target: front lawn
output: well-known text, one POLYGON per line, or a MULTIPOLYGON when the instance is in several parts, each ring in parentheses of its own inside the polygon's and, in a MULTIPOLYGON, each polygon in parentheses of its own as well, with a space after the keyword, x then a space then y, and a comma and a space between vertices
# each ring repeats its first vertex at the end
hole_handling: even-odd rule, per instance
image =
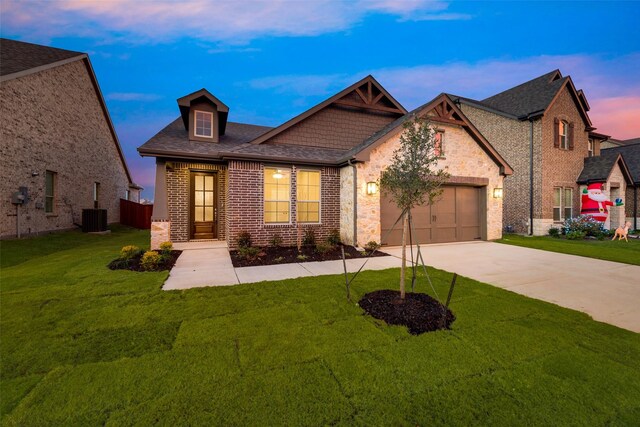
POLYGON ((496 242, 519 246, 587 257, 636 265, 640 265, 640 240, 629 238, 628 242, 615 240, 606 239, 601 241, 597 240, 568 240, 564 237, 556 238, 548 236, 524 236, 512 234, 508 234, 496 242))
MULTIPOLYGON (((225 287, 166 292, 159 290, 168 272, 146 273, 107 270, 107 265, 125 244, 147 245, 149 233, 122 229, 106 236, 89 236, 78 233, 2 243, 0 372, 2 425, 321 425, 329 424, 352 425, 634 425, 640 417, 640 335, 588 319, 586 315, 459 277, 451 306, 457 318, 451 330, 412 336, 403 327, 389 327, 361 314, 360 308, 345 301, 342 275, 225 287), (64 242, 55 251, 53 242, 64 242)), ((398 269, 362 273, 352 285, 356 300, 366 292, 397 286, 398 269)), ((446 272, 431 270, 440 297, 445 295, 451 275, 446 272)))

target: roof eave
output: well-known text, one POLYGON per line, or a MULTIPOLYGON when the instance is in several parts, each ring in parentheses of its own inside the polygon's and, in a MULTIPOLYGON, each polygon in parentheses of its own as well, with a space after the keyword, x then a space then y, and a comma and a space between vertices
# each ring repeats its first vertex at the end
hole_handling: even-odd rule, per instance
POLYGON ((88 55, 84 53, 65 59, 40 66, 31 68, 17 72, 1 76, 0 77, 0 82, 3 82, 22 77, 57 67, 73 62, 87 58, 88 58, 88 55))

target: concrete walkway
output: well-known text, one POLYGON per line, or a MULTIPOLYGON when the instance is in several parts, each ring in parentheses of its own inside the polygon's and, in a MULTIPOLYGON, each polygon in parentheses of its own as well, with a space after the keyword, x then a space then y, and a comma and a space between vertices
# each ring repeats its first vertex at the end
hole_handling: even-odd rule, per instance
MULTIPOLYGON (((428 265, 500 287, 521 294, 587 313, 595 319, 640 333, 640 267, 613 262, 489 242, 469 242, 422 246, 425 261, 428 265)), ((234 268, 224 242, 190 243, 174 246, 184 250, 162 289, 168 290, 207 286, 221 286, 331 274, 342 274, 343 268, 342 261, 313 262, 267 266, 234 268)), ((400 247, 383 248, 391 257, 370 258, 365 270, 377 270, 400 266, 400 247)), ((364 263, 363 259, 346 260, 348 271, 355 271, 364 263)))

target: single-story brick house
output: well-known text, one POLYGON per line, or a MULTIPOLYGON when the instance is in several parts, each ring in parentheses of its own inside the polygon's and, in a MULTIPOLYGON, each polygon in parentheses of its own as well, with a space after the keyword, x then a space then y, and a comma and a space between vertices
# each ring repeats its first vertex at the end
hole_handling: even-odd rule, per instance
POLYGON ((400 212, 374 186, 397 146, 403 123, 413 115, 427 116, 438 131, 443 155, 438 167, 446 167, 451 175, 441 199, 432 206, 420 207, 414 213, 418 235, 423 243, 501 238, 502 229, 502 201, 499 197, 505 177, 513 172, 509 165, 466 117, 448 95, 442 94, 409 114, 372 76, 368 76, 276 128, 227 121, 230 108, 204 88, 177 100, 181 115, 139 148, 140 155, 156 157, 156 185, 151 239, 153 248, 163 241, 181 242, 202 239, 226 240, 229 247, 234 249, 238 232, 249 231, 255 244, 264 245, 276 233, 282 236, 285 244, 294 245, 300 229, 312 228, 321 239, 337 228, 344 243, 359 245, 388 236, 383 243, 399 244, 398 232, 387 233, 400 212))

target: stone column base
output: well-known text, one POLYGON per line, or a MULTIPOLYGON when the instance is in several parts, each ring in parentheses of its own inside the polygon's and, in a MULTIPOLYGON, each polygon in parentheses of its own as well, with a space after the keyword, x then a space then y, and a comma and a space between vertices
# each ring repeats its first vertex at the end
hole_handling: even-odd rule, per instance
POLYGON ((548 234, 549 228, 556 227, 560 228, 563 225, 554 223, 553 219, 535 219, 534 217, 533 224, 533 236, 543 236, 548 234))
POLYGON ((151 226, 151 241, 150 245, 152 250, 156 250, 160 248, 160 244, 164 242, 170 241, 170 221, 152 221, 151 226))

